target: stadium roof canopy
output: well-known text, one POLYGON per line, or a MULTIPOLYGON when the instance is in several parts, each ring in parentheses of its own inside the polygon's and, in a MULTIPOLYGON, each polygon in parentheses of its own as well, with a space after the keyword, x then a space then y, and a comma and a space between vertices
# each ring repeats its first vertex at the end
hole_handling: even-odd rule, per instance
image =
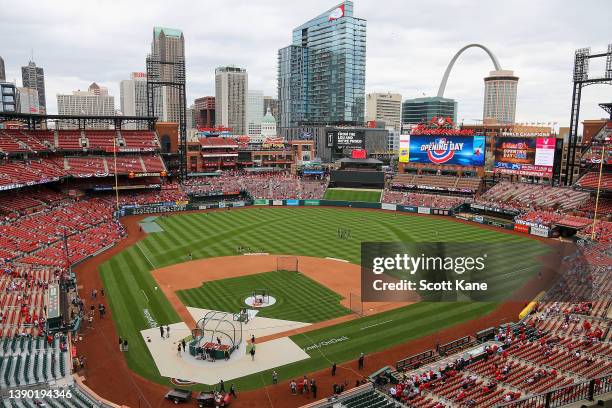
POLYGON ((344 158, 339 160, 338 159, 337 163, 359 164, 374 164, 378 165, 378 164, 382 165, 383 163, 382 161, 375 159, 372 158, 362 159, 344 158))

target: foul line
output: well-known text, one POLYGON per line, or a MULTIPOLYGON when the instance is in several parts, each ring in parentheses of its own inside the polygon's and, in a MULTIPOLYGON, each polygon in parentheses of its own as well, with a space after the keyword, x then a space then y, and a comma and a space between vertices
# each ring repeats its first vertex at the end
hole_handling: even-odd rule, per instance
POLYGON ((367 326, 360 328, 360 330, 364 330, 370 328, 380 325, 388 323, 394 321, 392 320, 388 320, 386 321, 377 323, 367 326))
POLYGON ((330 257, 326 257, 326 259, 333 260, 346 263, 349 263, 349 261, 347 260, 336 258, 330 257))
POLYGON ((136 243, 136 245, 141 253, 152 267, 153 269, 157 269, 156 268, 155 266, 147 256, 144 251, 140 246, 140 241, 136 243))
POLYGON ((147 303, 149 303, 149 300, 145 292, 143 292, 145 291, 141 289, 141 291, 147 300, 147 303))

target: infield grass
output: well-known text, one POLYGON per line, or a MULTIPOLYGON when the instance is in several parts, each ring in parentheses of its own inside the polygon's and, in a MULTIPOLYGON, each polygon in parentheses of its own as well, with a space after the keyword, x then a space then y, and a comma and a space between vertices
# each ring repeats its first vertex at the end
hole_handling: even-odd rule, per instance
POLYGON ((313 323, 328 320, 351 313, 351 311, 340 304, 343 297, 336 293, 298 272, 286 271, 274 271, 270 272, 206 282, 198 288, 178 291, 178 295, 184 305, 199 308, 236 313, 246 305, 243 300, 252 295, 255 289, 264 289, 277 300, 273 305, 261 308, 256 316, 309 323, 313 323))
POLYGON ((373 202, 380 202, 380 198, 382 193, 381 190, 368 190, 358 189, 336 188, 328 188, 325 193, 324 199, 329 200, 350 201, 373 202))
MULTIPOLYGON (((180 319, 161 291, 155 289, 155 282, 150 273, 153 269, 186 261, 190 252, 197 258, 237 255, 236 249, 240 246, 263 252, 344 259, 356 264, 360 264, 360 246, 362 241, 437 242, 479 242, 497 245, 490 255, 491 262, 496 262, 495 275, 488 278, 498 284, 498 291, 509 293, 537 273, 538 267, 535 257, 548 251, 548 247, 540 242, 442 218, 424 217, 386 212, 327 208, 286 208, 282 207, 181 214, 160 217, 157 221, 165 231, 149 234, 146 238, 115 256, 99 267, 119 336, 130 339, 130 352, 125 354, 129 367, 144 377, 162 384, 170 385, 168 379, 160 375, 139 332, 153 324, 177 323, 180 319), (339 227, 351 229, 350 239, 339 239, 337 233, 339 227)), ((291 337, 298 345, 307 349, 311 359, 277 368, 281 380, 328 367, 332 361, 339 363, 357 357, 360 352, 369 353, 387 348, 487 314, 497 306, 495 302, 449 303, 421 303, 291 337), (311 348, 313 344, 343 337, 347 339, 327 346, 311 348)), ((272 382, 269 373, 265 372, 235 380, 238 390, 253 389, 272 382)), ((241 302, 243 293, 239 289, 233 302, 241 302)), ((373 371, 380 367, 366 366, 373 371)))

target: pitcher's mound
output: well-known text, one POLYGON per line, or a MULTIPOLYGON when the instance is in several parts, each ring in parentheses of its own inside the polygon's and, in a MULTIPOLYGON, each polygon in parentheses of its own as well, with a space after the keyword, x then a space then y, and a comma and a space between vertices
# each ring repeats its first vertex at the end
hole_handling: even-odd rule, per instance
POLYGON ((250 296, 245 299, 245 304, 251 307, 260 308, 268 307, 273 305, 276 303, 276 299, 272 296, 266 296, 264 300, 259 296, 253 297, 255 296, 250 296))

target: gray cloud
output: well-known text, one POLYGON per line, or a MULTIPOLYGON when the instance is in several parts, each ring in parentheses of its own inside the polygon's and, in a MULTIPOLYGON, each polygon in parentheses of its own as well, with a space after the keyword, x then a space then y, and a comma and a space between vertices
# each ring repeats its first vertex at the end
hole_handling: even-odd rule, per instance
MULTIPOLYGON (((94 81, 108 87, 119 105, 119 81, 128 77, 131 71, 144 71, 144 56, 149 52, 153 25, 181 28, 185 34, 188 77, 188 103, 197 97, 214 94, 214 67, 232 63, 247 68, 251 89, 262 89, 266 95, 276 95, 276 51, 291 42, 291 29, 334 5, 334 0, 287 1, 273 0, 197 1, 119 0, 82 2, 67 0, 59 2, 3 0, 3 12, 0 16, 1 33, 0 52, 7 66, 7 77, 21 84, 20 66, 26 64, 33 48, 35 61, 45 69, 49 111, 56 112, 55 94, 85 88, 94 81)), ((607 18, 611 10, 608 0, 593 0, 582 6, 577 2, 558 0, 539 1, 523 0, 508 2, 436 0, 432 1, 378 0, 356 0, 355 15, 368 20, 366 91, 391 91, 401 93, 404 98, 435 94, 445 67, 456 51, 467 43, 480 42, 492 49, 505 69, 513 69, 520 78, 518 93, 517 120, 568 124, 571 93, 571 72, 574 49, 591 45, 594 51, 603 51, 611 40, 607 18)), ((483 78, 493 66, 481 50, 468 50, 457 62, 444 95, 459 101, 459 117, 469 122, 482 116, 483 78)), ((604 113, 596 106, 598 102, 612 100, 612 87, 590 87, 585 89, 581 114, 582 119, 603 117, 604 113)), ((603 66, 593 65, 592 73, 603 73, 603 66)))

